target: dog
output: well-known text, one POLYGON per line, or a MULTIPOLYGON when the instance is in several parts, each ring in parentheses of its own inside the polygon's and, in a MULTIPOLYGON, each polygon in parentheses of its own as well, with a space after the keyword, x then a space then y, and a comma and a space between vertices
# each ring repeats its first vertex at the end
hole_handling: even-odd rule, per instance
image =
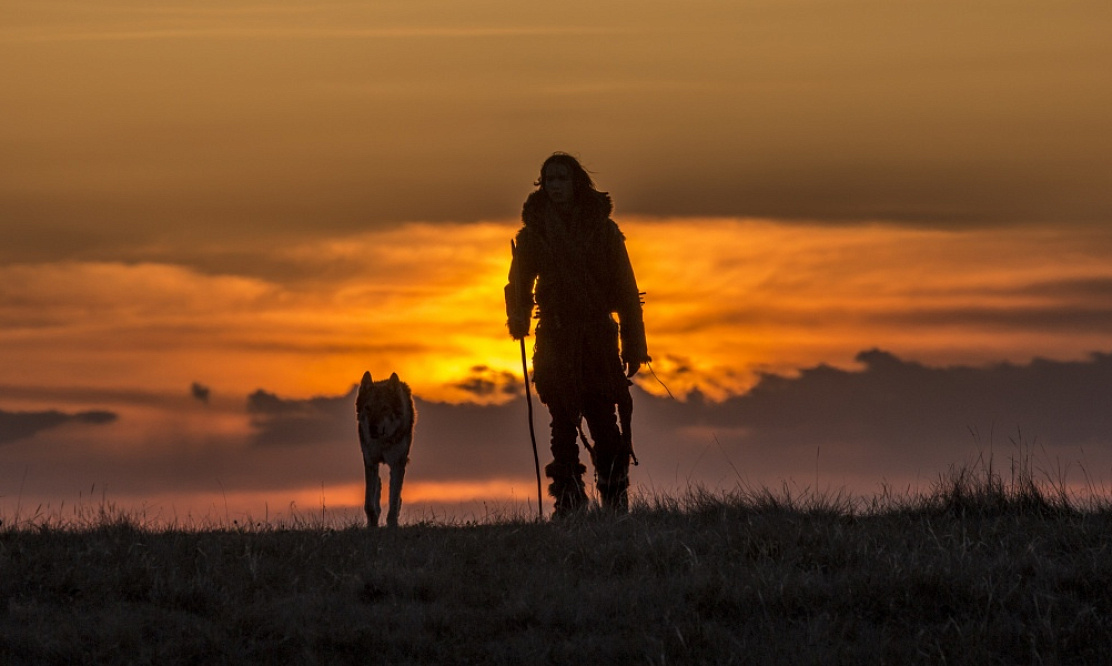
POLYGON ((416 419, 416 413, 410 389, 394 372, 388 380, 373 381, 369 371, 363 374, 355 402, 359 437, 363 457, 366 483, 366 491, 364 507, 369 527, 377 527, 381 513, 380 498, 382 485, 379 476, 379 465, 385 463, 390 468, 389 505, 386 520, 387 527, 396 527, 401 506, 401 491, 411 446, 416 419))

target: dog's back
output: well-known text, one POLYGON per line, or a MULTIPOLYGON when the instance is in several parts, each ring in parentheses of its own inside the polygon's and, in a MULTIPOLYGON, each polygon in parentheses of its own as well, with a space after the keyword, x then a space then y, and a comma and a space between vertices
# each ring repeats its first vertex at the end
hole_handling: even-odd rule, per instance
POLYGON ((369 372, 364 372, 356 399, 356 409, 359 437, 363 456, 367 486, 365 502, 368 524, 377 525, 380 512, 381 483, 378 476, 378 468, 383 462, 390 467, 390 493, 387 525, 396 525, 401 502, 401 488, 412 442, 416 414, 410 389, 395 373, 387 380, 373 381, 369 372))

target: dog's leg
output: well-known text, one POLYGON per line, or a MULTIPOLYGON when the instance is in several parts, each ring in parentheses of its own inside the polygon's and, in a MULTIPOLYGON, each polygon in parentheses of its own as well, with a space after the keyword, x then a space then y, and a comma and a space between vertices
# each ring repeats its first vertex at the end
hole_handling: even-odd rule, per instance
POLYGON ((366 489, 364 509, 366 514, 368 527, 377 527, 381 511, 380 503, 381 485, 381 481, 379 475, 379 463, 367 463, 366 460, 364 465, 365 471, 366 489))
POLYGON ((406 459, 390 467, 389 504, 387 518, 387 526, 396 528, 401 506, 401 491, 405 473, 406 459))

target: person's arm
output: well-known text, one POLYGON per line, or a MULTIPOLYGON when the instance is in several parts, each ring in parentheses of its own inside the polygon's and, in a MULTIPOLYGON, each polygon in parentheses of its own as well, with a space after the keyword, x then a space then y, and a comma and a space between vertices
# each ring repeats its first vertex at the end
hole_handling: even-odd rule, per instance
POLYGON ((629 377, 635 375, 642 364, 649 362, 651 358, 648 353, 643 316, 641 297, 623 237, 619 234, 613 253, 614 270, 617 302, 616 309, 619 318, 622 361, 629 377))
POLYGON ((534 304, 533 287, 537 274, 528 237, 519 231, 514 248, 513 257, 509 272, 509 280, 504 290, 507 318, 507 325, 510 335, 516 340, 528 337, 534 304))

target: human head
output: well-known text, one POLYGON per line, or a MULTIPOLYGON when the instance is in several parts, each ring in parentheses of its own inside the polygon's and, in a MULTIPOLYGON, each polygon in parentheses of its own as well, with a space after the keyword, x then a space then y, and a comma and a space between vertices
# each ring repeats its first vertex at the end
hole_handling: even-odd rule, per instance
POLYGON ((565 166, 572 177, 573 193, 574 198, 584 197, 587 193, 595 190, 595 186, 590 176, 575 157, 569 154, 561 152, 556 152, 546 159, 541 168, 540 177, 534 184, 544 190, 544 183, 548 169, 553 165, 559 164, 565 166))

